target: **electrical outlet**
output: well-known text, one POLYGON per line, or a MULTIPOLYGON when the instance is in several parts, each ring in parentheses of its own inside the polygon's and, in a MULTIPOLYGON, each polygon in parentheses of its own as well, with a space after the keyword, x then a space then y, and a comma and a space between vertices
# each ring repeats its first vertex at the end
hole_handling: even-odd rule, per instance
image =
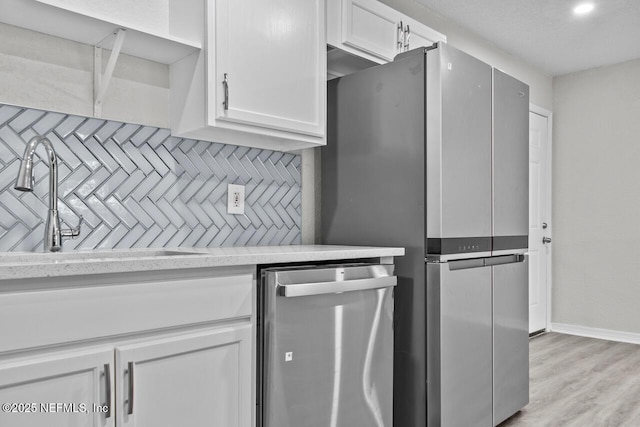
POLYGON ((244 198, 245 194, 245 185, 228 184, 227 212, 229 214, 244 214, 244 210, 245 202, 244 198))

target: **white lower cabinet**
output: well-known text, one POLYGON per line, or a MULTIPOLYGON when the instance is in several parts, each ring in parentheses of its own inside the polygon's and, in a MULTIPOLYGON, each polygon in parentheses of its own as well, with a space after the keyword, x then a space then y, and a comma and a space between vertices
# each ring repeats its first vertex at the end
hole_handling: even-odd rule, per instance
POLYGON ((112 348, 92 350, 81 350, 26 358, 0 365, 0 402, 3 406, 0 412, 0 426, 23 427, 67 427, 71 426, 102 427, 110 427, 115 426, 113 412, 105 412, 93 406, 112 407, 113 397, 113 379, 114 353, 112 348))
POLYGON ((177 426, 186 427, 220 426, 231 427, 250 427, 251 420, 251 325, 213 330, 190 336, 162 339, 116 348, 116 393, 119 397, 117 409, 118 426, 135 427, 177 426))
POLYGON ((255 422, 254 316, 255 286, 255 268, 231 273, 214 271, 210 276, 146 278, 120 275, 96 284, 96 278, 51 279, 46 290, 29 283, 11 288, 0 288, 0 384, 0 427, 252 427, 255 422))

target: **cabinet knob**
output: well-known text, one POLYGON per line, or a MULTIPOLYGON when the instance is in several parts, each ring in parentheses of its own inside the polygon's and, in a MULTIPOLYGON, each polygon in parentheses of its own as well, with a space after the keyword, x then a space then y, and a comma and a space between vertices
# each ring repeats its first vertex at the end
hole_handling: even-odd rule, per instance
POLYGON ((545 222, 543 222, 542 225, 542 229, 546 229, 548 228, 548 224, 545 222))
POLYGON ((552 239, 548 237, 543 237, 542 242, 543 244, 547 244, 552 242, 552 239))

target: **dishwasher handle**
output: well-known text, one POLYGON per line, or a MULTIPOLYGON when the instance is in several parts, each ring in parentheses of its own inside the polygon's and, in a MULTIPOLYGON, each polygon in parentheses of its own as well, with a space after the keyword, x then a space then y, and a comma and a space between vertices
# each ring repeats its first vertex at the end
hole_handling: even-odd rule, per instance
POLYGON ((280 285, 280 295, 286 297, 293 297, 308 296, 324 294, 376 289, 380 288, 393 287, 397 285, 397 276, 385 276, 385 277, 358 279, 341 281, 321 282, 297 284, 280 285))

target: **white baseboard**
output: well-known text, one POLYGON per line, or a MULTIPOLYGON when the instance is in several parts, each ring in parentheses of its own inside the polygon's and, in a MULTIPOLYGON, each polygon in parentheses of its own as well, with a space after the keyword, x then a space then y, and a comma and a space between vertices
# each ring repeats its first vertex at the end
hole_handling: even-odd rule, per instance
POLYGON ((551 323, 550 331, 560 333, 607 340, 612 341, 636 344, 640 344, 640 333, 635 333, 620 331, 597 328, 576 325, 557 323, 551 323))

